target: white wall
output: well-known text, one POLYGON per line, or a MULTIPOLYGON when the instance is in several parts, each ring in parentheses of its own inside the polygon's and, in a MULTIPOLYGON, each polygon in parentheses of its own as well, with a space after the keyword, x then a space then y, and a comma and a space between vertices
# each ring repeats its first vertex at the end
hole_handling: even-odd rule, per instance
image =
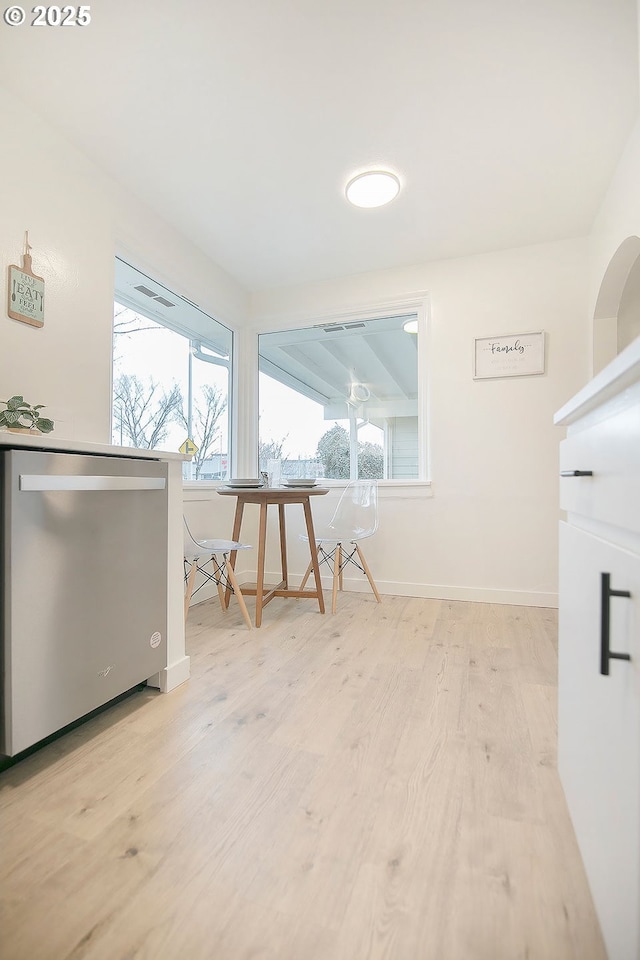
MULTIPOLYGON (((428 289, 431 300, 429 414, 432 496, 395 489, 380 502, 380 530, 367 545, 367 557, 382 590, 392 593, 554 605, 557 591, 558 445, 561 435, 552 423, 553 414, 587 378, 589 366, 586 240, 574 240, 346 278, 335 282, 266 292, 252 296, 252 326, 262 331, 385 300, 398 300, 428 289), (485 381, 472 380, 473 337, 546 330, 548 345, 547 372, 542 376, 485 381)), ((291 569, 301 573, 306 565, 303 546, 294 547, 291 569)), ((314 501, 314 514, 331 508, 329 502, 314 501)))
POLYGON ((185 294, 230 327, 243 323, 249 302, 242 288, 188 241, 102 172, 40 118, 0 87, 0 116, 2 120, 2 149, 0 153, 0 256, 5 277, 8 263, 21 264, 25 229, 29 230, 34 272, 45 278, 45 324, 41 329, 7 318, 5 285, 0 338, 0 399, 19 392, 31 403, 46 403, 46 414, 56 421, 56 433, 67 438, 110 443, 111 355, 114 255, 119 252, 179 293, 185 294))

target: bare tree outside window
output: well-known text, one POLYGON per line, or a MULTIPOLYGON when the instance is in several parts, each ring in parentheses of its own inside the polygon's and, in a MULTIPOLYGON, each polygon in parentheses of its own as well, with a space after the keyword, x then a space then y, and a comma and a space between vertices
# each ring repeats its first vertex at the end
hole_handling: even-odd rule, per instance
MULTIPOLYGON (((192 439, 198 449, 192 459, 195 469, 195 475, 194 479, 198 480, 204 462, 209 459, 214 451, 215 444, 220 438, 220 431, 219 422, 227 408, 227 399, 219 388, 205 385, 201 388, 202 402, 194 401, 191 427, 192 439)), ((181 407, 179 413, 178 418, 188 431, 189 427, 188 418, 181 407)))
POLYGON ((121 259, 116 257, 113 326, 113 368, 112 443, 146 449, 157 448, 179 451, 188 437, 198 449, 194 459, 183 464, 183 480, 225 477, 231 460, 228 398, 231 387, 233 336, 231 331, 197 306, 121 259))
POLYGON ((143 381, 134 375, 122 374, 114 381, 114 423, 116 436, 119 432, 121 444, 126 440, 127 444, 139 448, 156 448, 166 440, 169 424, 182 415, 182 395, 176 384, 169 393, 163 390, 151 379, 143 381))
POLYGON ((115 302, 114 305, 114 317, 113 332, 114 336, 113 345, 113 360, 114 364, 118 364, 122 359, 118 352, 117 346, 119 337, 150 330, 162 330, 161 326, 155 322, 133 311, 127 307, 115 302))
POLYGON ((156 322, 149 319, 116 302, 114 305, 114 322, 113 331, 115 335, 122 334, 126 334, 160 328, 156 322))
POLYGON ((266 471, 269 460, 284 460, 284 445, 288 435, 279 440, 271 439, 265 441, 259 439, 258 450, 259 468, 266 471))

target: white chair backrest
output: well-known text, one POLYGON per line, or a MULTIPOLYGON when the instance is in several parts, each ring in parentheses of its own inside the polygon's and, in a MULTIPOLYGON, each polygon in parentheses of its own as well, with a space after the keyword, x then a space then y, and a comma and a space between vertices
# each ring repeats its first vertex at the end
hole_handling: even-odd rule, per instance
POLYGON ((349 482, 341 496, 333 516, 328 525, 327 534, 332 540, 359 540, 371 536, 376 532, 378 524, 377 493, 377 480, 355 480, 349 482))
POLYGON ((193 557, 198 557, 203 554, 203 550, 199 543, 195 539, 191 533, 186 518, 183 514, 184 556, 188 558, 193 557))

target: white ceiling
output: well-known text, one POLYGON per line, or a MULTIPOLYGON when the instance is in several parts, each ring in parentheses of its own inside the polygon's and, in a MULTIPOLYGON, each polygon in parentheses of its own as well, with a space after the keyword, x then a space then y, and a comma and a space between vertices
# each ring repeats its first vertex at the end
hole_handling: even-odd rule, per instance
POLYGON ((0 27, 0 82, 44 115, 101 166, 171 222, 245 286, 253 290, 587 234, 633 121, 638 103, 636 0, 318 0, 189 0, 94 0, 89 27, 0 27), (394 169, 404 185, 400 197, 384 209, 363 211, 347 205, 343 187, 353 174, 370 166, 394 169))

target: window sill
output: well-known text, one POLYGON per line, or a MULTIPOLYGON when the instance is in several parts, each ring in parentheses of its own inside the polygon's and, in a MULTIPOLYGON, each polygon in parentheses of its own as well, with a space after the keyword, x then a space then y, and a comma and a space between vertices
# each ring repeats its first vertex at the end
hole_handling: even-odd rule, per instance
POLYGON ((187 502, 211 499, 212 494, 224 486, 224 481, 189 481, 183 480, 183 501, 187 502))
MULTIPOLYGON (((378 480, 378 493, 381 500, 399 499, 404 500, 429 498, 433 496, 431 481, 409 480, 378 480)), ((183 481, 183 499, 187 501, 208 500, 212 493, 225 486, 225 481, 183 481)), ((349 481, 331 479, 321 482, 330 489, 343 490, 349 481)))

